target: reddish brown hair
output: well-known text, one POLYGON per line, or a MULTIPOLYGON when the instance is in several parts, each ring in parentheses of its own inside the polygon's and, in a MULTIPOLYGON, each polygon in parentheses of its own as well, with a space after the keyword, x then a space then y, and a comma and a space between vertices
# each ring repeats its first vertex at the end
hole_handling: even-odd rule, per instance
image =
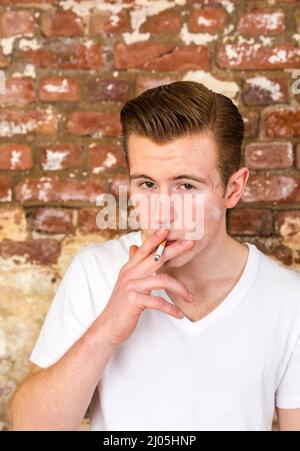
POLYGON ((228 97, 210 90, 201 83, 190 81, 177 81, 146 90, 140 95, 131 99, 122 107, 120 115, 122 127, 122 143, 126 161, 129 167, 128 152, 128 138, 132 133, 146 137, 158 144, 162 144, 185 135, 208 131, 212 132, 218 148, 217 165, 225 188, 231 175, 239 169, 244 133, 244 123, 242 117, 234 103, 228 97))

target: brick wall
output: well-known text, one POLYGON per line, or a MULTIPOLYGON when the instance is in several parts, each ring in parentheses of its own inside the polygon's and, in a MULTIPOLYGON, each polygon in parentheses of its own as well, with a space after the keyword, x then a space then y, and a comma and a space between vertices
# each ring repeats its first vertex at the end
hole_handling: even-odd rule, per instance
POLYGON ((6 340, 6 352, 0 359, 0 426, 5 427, 9 398, 28 369, 28 357, 54 293, 74 253, 87 243, 104 241, 116 235, 112 230, 100 233, 95 223, 97 197, 106 191, 116 195, 119 186, 127 182, 125 162, 121 151, 119 113, 122 104, 132 97, 151 87, 177 80, 196 80, 230 97, 238 106, 245 120, 246 132, 243 161, 252 172, 241 203, 228 216, 228 230, 240 240, 253 242, 266 253, 289 267, 300 270, 300 94, 291 87, 300 89, 295 69, 300 68, 300 2, 296 0, 239 1, 235 0, 113 1, 0 0, 0 69, 6 73, 6 92, 0 96, 0 329, 6 340))

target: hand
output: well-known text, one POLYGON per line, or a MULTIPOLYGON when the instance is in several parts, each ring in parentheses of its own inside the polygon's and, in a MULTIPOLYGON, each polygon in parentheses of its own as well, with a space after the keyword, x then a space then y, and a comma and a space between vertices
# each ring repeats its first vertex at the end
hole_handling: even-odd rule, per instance
POLYGON ((105 330, 105 336, 109 344, 118 345, 125 341, 131 334, 136 327, 141 313, 146 309, 156 309, 179 319, 185 317, 180 309, 175 305, 167 301, 162 297, 149 295, 152 290, 165 288, 179 295, 187 302, 193 302, 193 297, 185 285, 169 275, 165 274, 153 275, 165 262, 187 250, 193 248, 194 242, 176 242, 168 246, 158 261, 154 261, 154 257, 157 246, 164 240, 168 233, 168 229, 158 229, 139 247, 131 244, 129 251, 129 260, 120 270, 118 278, 107 305, 98 318, 105 330))

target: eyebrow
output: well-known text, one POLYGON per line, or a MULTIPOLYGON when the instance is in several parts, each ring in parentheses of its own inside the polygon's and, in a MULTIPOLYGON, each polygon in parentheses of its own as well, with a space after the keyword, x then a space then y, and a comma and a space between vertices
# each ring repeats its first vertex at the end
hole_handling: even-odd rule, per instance
MULTIPOLYGON (((182 174, 184 175, 177 176, 171 179, 172 180, 188 179, 196 181, 207 185, 208 181, 206 178, 196 177, 192 175, 182 174)), ((142 178, 148 179, 152 181, 157 182, 153 178, 144 174, 133 174, 135 175, 130 175, 129 178, 131 180, 142 178)))

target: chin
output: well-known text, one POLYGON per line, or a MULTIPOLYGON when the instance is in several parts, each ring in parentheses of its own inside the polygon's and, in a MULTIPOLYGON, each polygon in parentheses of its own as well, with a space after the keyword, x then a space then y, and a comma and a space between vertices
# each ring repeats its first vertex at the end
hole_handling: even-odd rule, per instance
POLYGON ((172 259, 165 262, 164 265, 165 266, 169 268, 178 268, 183 266, 188 263, 191 259, 192 258, 186 255, 182 254, 177 256, 172 258, 172 259))

